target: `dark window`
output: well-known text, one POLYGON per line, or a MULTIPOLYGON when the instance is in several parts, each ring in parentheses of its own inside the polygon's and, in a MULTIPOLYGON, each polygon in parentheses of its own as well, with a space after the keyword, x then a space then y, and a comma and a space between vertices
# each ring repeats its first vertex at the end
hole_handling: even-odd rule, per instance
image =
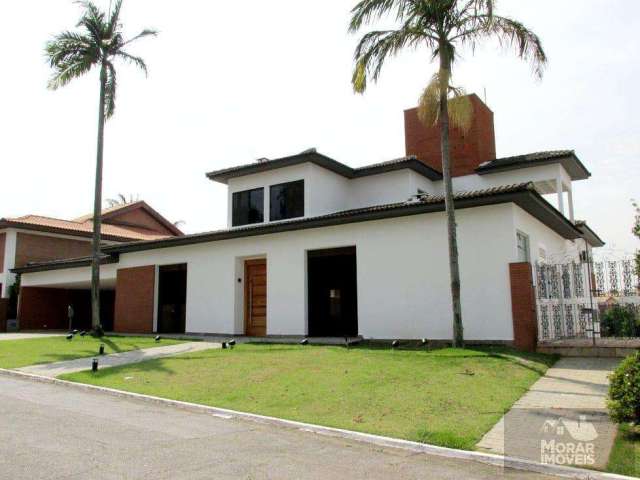
POLYGON ((273 221, 300 217, 304 216, 304 180, 275 185, 270 187, 270 220, 273 221))
POLYGON ((238 226, 264 222, 264 188, 257 189, 233 193, 232 218, 232 226, 238 226))

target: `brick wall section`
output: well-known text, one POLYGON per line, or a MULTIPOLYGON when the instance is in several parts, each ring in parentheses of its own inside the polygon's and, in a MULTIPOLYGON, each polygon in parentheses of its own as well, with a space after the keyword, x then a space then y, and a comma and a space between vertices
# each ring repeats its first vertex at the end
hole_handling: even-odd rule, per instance
POLYGON ((83 257, 91 254, 91 242, 47 236, 17 233, 16 258, 16 266, 19 267, 23 266, 30 262, 40 262, 59 259, 83 257))
POLYGON ((68 306, 70 303, 70 295, 68 290, 32 287, 22 287, 20 291, 18 314, 19 325, 21 330, 63 330, 68 328, 68 306))
POLYGON ((3 273, 4 267, 5 250, 6 246, 6 234, 4 233, 0 233, 0 273, 3 273))
MULTIPOLYGON (((461 176, 475 173, 475 168, 484 162, 496 159, 496 154, 494 124, 494 114, 475 94, 469 96, 473 106, 473 116, 471 128, 466 133, 456 128, 450 128, 450 139, 453 176, 461 176)), ((440 129, 438 125, 428 128, 419 121, 416 108, 404 111, 405 123, 405 143, 407 155, 414 155, 420 160, 438 171, 442 171, 442 159, 440 133, 440 129)))
POLYGON ((154 296, 155 286, 155 266, 145 266, 135 268, 119 269, 117 273, 114 327, 114 332, 129 333, 153 333, 154 296))
POLYGON ((532 267, 530 263, 513 263, 509 265, 510 277, 514 336, 514 346, 520 350, 532 352, 536 350, 538 337, 536 311, 535 291, 533 286, 532 267))
POLYGON ((174 234, 167 228, 141 208, 140 208, 114 216, 104 220, 104 223, 127 226, 141 227, 163 235, 173 236, 174 234))

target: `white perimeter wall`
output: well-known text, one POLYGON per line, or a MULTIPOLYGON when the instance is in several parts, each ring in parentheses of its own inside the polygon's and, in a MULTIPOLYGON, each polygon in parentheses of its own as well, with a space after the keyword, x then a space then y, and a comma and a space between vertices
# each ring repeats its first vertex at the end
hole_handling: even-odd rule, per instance
MULTIPOLYGON (((268 335, 299 334, 307 333, 306 254, 307 250, 353 246, 357 247, 359 333, 365 337, 380 338, 410 338, 451 339, 451 309, 445 221, 444 212, 414 216, 237 239, 194 245, 123 254, 118 264, 102 266, 102 276, 110 284, 115 278, 117 269, 145 265, 188 263, 187 296, 187 332, 243 334, 243 263, 246 258, 267 257, 268 335)), ((564 240, 512 203, 460 210, 458 214, 464 328, 466 338, 476 340, 511 340, 513 336, 508 265, 516 260, 516 230, 520 229, 531 237, 531 246, 543 244, 550 249, 562 247, 564 240)), ((88 284, 90 276, 88 267, 23 275, 23 286, 58 286, 88 284)))

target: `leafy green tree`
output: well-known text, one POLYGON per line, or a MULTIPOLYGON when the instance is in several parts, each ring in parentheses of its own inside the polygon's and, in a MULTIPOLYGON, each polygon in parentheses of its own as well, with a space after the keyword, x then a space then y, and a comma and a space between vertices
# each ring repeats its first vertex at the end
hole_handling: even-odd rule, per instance
POLYGON ((91 293, 92 313, 92 324, 95 331, 101 331, 99 298, 100 280, 100 261, 102 182, 105 121, 114 115, 116 103, 116 89, 117 85, 115 62, 119 60, 132 64, 147 74, 147 66, 143 59, 128 52, 128 48, 136 41, 145 37, 158 35, 155 30, 146 29, 129 39, 125 39, 120 18, 123 0, 116 0, 110 12, 104 13, 91 1, 78 2, 83 8, 82 16, 76 26, 78 31, 65 31, 56 36, 46 44, 45 51, 50 65, 54 72, 47 86, 53 90, 66 86, 71 81, 88 73, 95 68, 99 69, 99 79, 100 83, 99 102, 98 131, 93 223, 91 293))
POLYGON ((461 291, 453 191, 452 187, 449 130, 451 124, 464 129, 469 127, 473 108, 463 89, 451 85, 452 68, 457 58, 458 48, 465 47, 473 51, 482 41, 496 38, 503 47, 514 47, 518 57, 530 61, 535 75, 541 79, 547 59, 540 40, 536 35, 517 20, 496 15, 494 11, 494 0, 360 0, 352 10, 352 16, 349 27, 350 32, 356 32, 375 21, 394 17, 399 26, 395 29, 366 32, 355 49, 355 65, 352 81, 355 92, 362 93, 366 91, 368 80, 378 81, 384 63, 402 51, 425 47, 431 60, 437 60, 440 66, 420 97, 418 114, 425 126, 439 125, 441 133, 442 167, 447 217, 450 272, 453 316, 453 346, 463 347, 463 327, 460 295, 461 291))
POLYGON ((611 418, 618 423, 629 423, 635 426, 640 426, 640 351, 635 354, 628 357, 619 365, 610 377, 609 398, 607 403, 611 418))
MULTIPOLYGON (((634 226, 633 224, 632 233, 640 240, 640 207, 636 201, 631 201, 635 211, 634 226)), ((636 273, 640 279, 640 250, 636 252, 635 260, 636 266, 636 273)))

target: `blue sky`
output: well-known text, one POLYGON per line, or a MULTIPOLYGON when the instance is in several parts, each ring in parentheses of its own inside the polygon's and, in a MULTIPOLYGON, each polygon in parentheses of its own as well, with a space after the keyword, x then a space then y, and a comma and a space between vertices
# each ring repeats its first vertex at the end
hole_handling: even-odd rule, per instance
MULTIPOLYGON (((122 16, 131 33, 145 26, 160 29, 160 37, 139 43, 134 50, 148 60, 151 72, 148 79, 127 65, 120 66, 118 110, 107 126, 104 193, 108 199, 120 192, 138 195, 173 220, 186 220, 185 231, 193 232, 224 227, 226 220, 225 187, 206 181, 205 171, 298 152, 311 146, 354 167, 404 155, 402 110, 413 106, 435 68, 425 50, 408 53, 391 62, 377 85, 372 85, 364 96, 353 95, 350 84, 353 49, 357 39, 345 32, 352 1, 303 2, 291 0, 224 2, 197 0, 127 0, 122 16)), ((541 83, 531 77, 529 66, 491 42, 474 53, 464 51, 454 71, 455 82, 484 98, 495 113, 498 156, 506 156, 550 149, 574 149, 594 176, 573 186, 577 218, 586 219, 618 255, 639 247, 630 233, 633 213, 629 199, 640 198, 640 128, 637 80, 640 76, 640 3, 617 0, 539 0, 535 2, 501 0, 498 12, 521 20, 541 36, 551 62, 541 83)), ((0 93, 0 160, 4 174, 0 194, 0 217, 34 213, 71 218, 92 210, 98 83, 95 73, 56 93, 45 90, 49 72, 41 52, 47 39, 59 31, 73 27, 80 10, 69 0, 35 0, 6 3, 0 18, 0 44, 5 46, 0 93)))

